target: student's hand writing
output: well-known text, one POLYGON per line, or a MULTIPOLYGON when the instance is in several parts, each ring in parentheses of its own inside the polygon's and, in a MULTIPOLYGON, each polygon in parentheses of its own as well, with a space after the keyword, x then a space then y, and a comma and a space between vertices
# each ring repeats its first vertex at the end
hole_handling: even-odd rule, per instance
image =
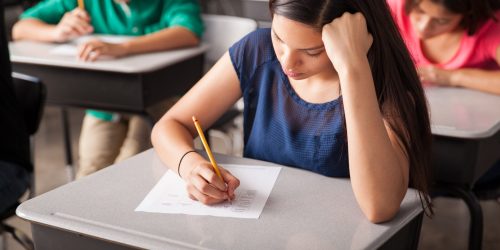
POLYGON ((418 73, 420 77, 421 82, 424 84, 428 84, 446 86, 452 86, 451 75, 452 77, 452 71, 438 68, 439 67, 431 66, 427 66, 425 67, 421 67, 418 69, 418 73))
POLYGON ((204 204, 212 204, 219 203, 226 200, 235 200, 235 190, 240 184, 239 180, 228 171, 219 166, 220 171, 224 181, 221 180, 214 171, 213 168, 209 162, 203 162, 194 166, 183 178, 187 185, 187 190, 190 198, 199 201, 204 204))
POLYGON ((373 42, 373 38, 367 29, 365 17, 360 13, 351 14, 346 12, 340 17, 335 19, 330 23, 323 26, 322 37, 327 54, 336 70, 341 73, 349 67, 354 66, 361 60, 365 58, 373 42))
POLYGON ((121 57, 126 55, 127 53, 125 46, 122 44, 107 43, 100 40, 94 39, 95 40, 90 40, 80 45, 78 51, 78 59, 85 61, 93 61, 97 60, 100 56, 104 56, 121 57))
POLYGON ((52 35, 54 42, 65 42, 74 38, 93 32, 93 28, 90 23, 90 18, 87 12, 78 8, 76 8, 70 12, 65 13, 63 17, 59 23, 58 23, 53 31, 52 35))

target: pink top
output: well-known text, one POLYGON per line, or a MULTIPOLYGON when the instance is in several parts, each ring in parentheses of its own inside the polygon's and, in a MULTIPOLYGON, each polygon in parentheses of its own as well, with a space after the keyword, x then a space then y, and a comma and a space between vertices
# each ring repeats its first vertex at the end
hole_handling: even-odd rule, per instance
MULTIPOLYGON (((460 47, 452 58, 447 62, 439 64, 433 63, 427 59, 422 50, 420 41, 413 28, 410 20, 404 9, 405 0, 386 0, 391 10, 396 23, 400 30, 402 36, 409 50, 415 61, 417 67, 421 66, 434 65, 444 69, 477 68, 488 70, 498 70, 500 67, 496 61, 496 51, 500 44, 500 23, 493 20, 489 20, 485 23, 476 31, 474 35, 470 36, 465 33, 462 37, 460 47)), ((500 20, 500 10, 495 13, 497 20, 500 20)))

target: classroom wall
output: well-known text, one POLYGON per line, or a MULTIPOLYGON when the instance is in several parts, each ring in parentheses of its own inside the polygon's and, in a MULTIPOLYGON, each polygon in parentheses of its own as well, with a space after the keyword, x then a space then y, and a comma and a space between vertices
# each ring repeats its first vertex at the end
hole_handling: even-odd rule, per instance
POLYGON ((241 0, 204 0, 202 2, 203 12, 213 14, 231 15, 235 16, 248 17, 254 19, 258 21, 260 27, 270 27, 270 23, 271 19, 270 14, 268 8, 268 1, 241 0))

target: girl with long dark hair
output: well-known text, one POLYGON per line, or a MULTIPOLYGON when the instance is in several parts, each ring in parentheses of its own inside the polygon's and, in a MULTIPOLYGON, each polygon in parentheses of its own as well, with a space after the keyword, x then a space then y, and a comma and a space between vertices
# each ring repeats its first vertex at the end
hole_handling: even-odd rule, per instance
POLYGON ((209 127, 242 96, 244 101, 244 156, 308 170, 331 177, 350 177, 354 193, 363 212, 369 220, 376 223, 390 220, 397 212, 409 186, 418 188, 423 205, 430 209, 430 202, 427 194, 430 138, 429 118, 423 91, 413 64, 388 10, 385 0, 358 1, 308 0, 271 0, 269 4, 273 20, 271 29, 259 29, 237 42, 199 82, 155 125, 152 135, 153 145, 164 163, 184 179, 191 198, 206 204, 211 204, 234 198, 234 191, 239 184, 238 179, 222 168, 223 181, 216 177, 209 162, 197 153, 187 153, 193 150, 193 138, 197 134, 190 116, 196 115, 204 127, 209 127))
MULTIPOLYGON (((474 89, 500 95, 500 0, 387 0, 396 22, 416 64, 421 80, 424 84, 452 87, 460 87, 474 89)), ((474 192, 482 199, 500 198, 500 161, 498 161, 475 183, 474 192)))
POLYGON ((418 68, 421 79, 424 83, 435 85, 471 88, 500 95, 500 0, 387 0, 392 11, 396 22, 418 68))

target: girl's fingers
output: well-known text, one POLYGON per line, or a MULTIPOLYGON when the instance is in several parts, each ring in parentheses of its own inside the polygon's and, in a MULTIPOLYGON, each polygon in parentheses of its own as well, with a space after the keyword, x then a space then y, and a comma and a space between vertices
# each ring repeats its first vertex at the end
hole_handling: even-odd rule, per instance
POLYGON ((192 170, 186 180, 189 194, 191 199, 197 200, 205 204, 212 204, 221 202, 225 200, 233 200, 235 197, 235 190, 240 184, 239 180, 228 171, 221 167, 218 169, 220 169, 223 180, 216 174, 212 166, 208 163, 204 163, 192 169, 192 170))
POLYGON ((228 198, 228 196, 226 192, 220 190, 209 183, 208 183, 206 179, 202 178, 203 177, 199 175, 195 175, 191 177, 191 184, 200 192, 205 195, 219 200, 223 200, 228 198))
POLYGON ((90 17, 87 12, 78 8, 75 9, 71 12, 73 16, 74 16, 84 21, 88 22, 90 21, 90 17))
POLYGON ((77 31, 79 35, 83 35, 89 33, 92 29, 90 25, 88 23, 78 19, 73 19, 70 21, 68 21, 68 24, 72 26, 74 30, 76 30, 77 31))
POLYGON ((89 61, 96 61, 101 54, 101 51, 99 50, 95 50, 97 51, 92 51, 89 56, 89 61))
POLYGON ((78 32, 73 29, 74 28, 68 25, 64 25, 60 27, 60 40, 67 40, 72 38, 78 36, 78 32))
POLYGON ((93 46, 91 45, 89 45, 85 50, 81 59, 84 61, 87 61, 89 57, 93 50, 93 46))
POLYGON ((215 171, 212 166, 208 166, 210 167, 204 167, 200 169, 199 174, 209 183, 221 191, 226 191, 226 186, 224 182, 215 172, 215 171))
POLYGON ((232 201, 235 197, 235 195, 234 193, 237 187, 238 188, 240 184, 239 178, 238 180, 235 176, 234 176, 228 171, 222 168, 221 169, 221 173, 224 179, 227 184, 227 192, 229 196, 229 197, 232 201))
POLYGON ((193 200, 198 200, 190 193, 189 192, 189 188, 188 191, 188 197, 193 200))
POLYGON ((81 60, 88 61, 94 61, 99 57, 102 55, 106 55, 108 50, 107 44, 106 44, 98 40, 93 40, 87 42, 82 45, 81 46, 79 50, 79 57, 81 60))
POLYGON ((79 59, 83 58, 84 54, 87 49, 88 44, 84 44, 80 46, 79 45, 78 53, 78 57, 79 59))
POLYGON ((218 203, 226 199, 219 199, 208 196, 203 193, 195 187, 191 185, 190 184, 187 188, 189 195, 190 193, 190 198, 191 198, 200 202, 207 205, 218 203))
POLYGON ((85 43, 84 48, 81 53, 79 58, 84 61, 87 61, 90 55, 94 49, 94 46, 91 44, 86 44, 85 43))

